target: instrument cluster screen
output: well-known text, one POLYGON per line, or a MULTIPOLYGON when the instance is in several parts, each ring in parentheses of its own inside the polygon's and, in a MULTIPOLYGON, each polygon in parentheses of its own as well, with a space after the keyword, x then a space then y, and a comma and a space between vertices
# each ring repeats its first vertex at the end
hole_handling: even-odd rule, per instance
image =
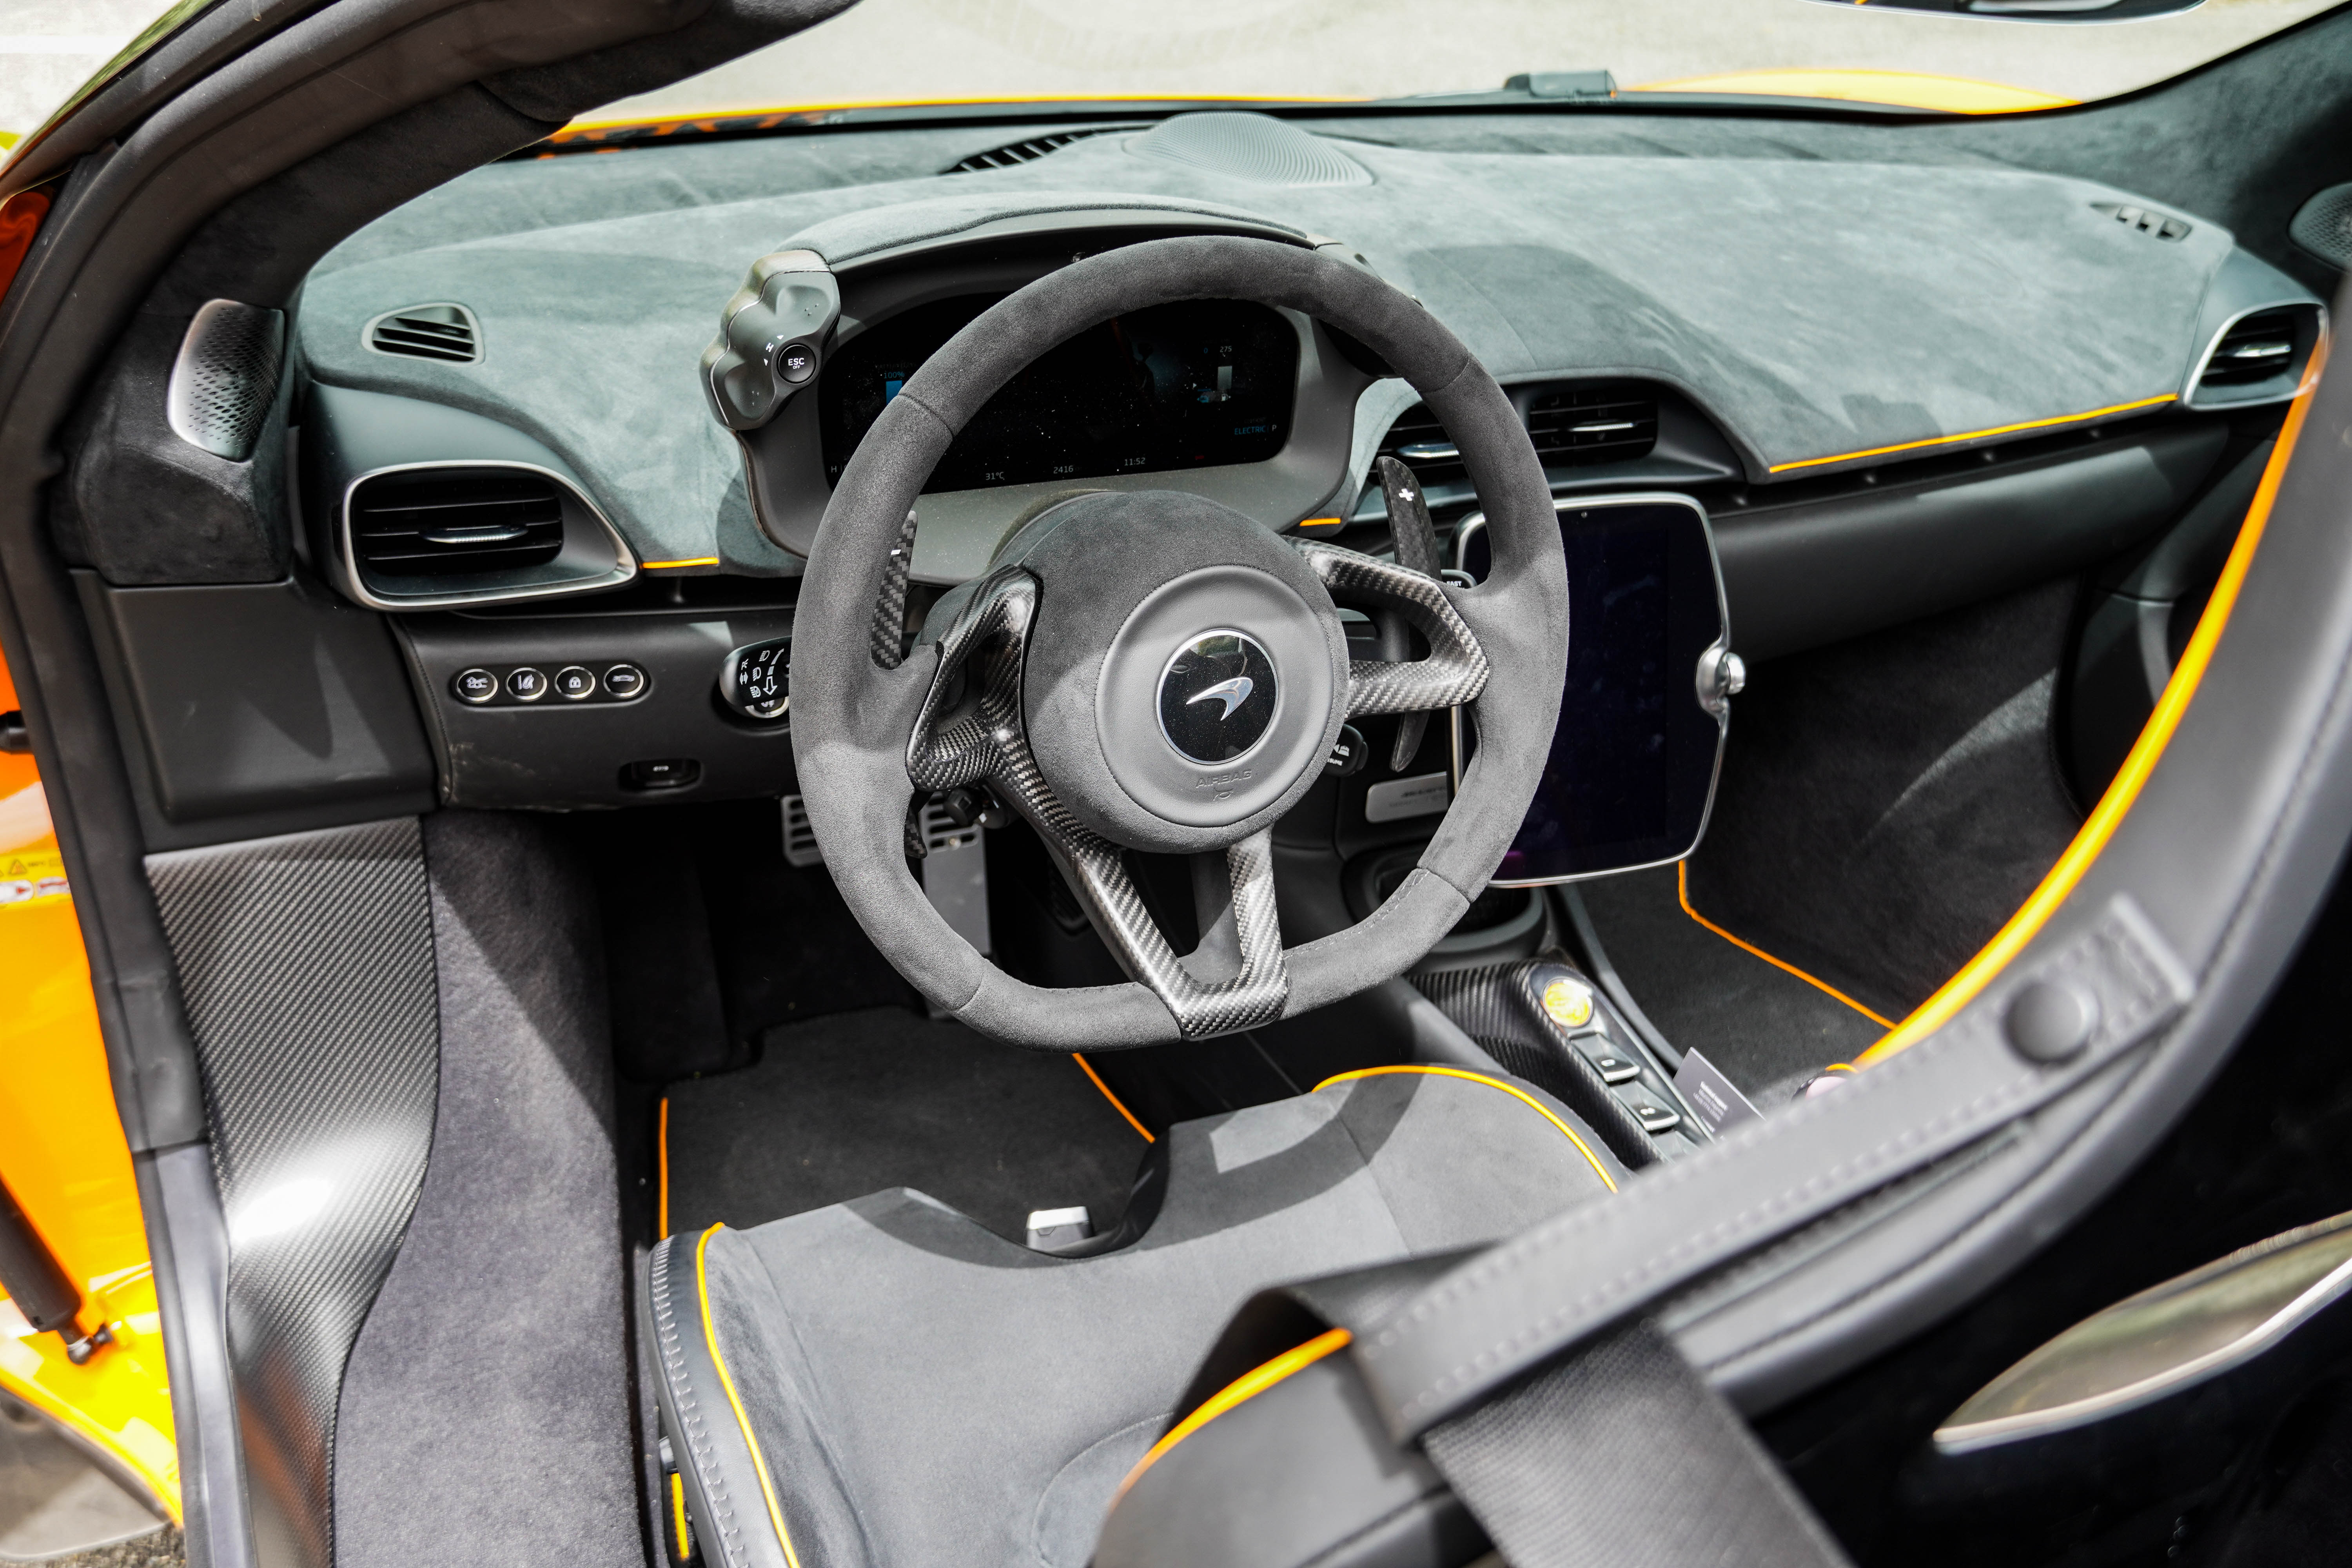
MULTIPOLYGON (((1298 342, 1290 321, 1270 308, 1242 301, 1200 300, 1155 307, 1101 322, 1057 346, 1022 371, 970 421, 930 475, 927 493, 1260 461, 1279 454, 1288 437, 1297 374, 1298 342)), ((888 319, 843 343, 822 372, 819 410, 827 479, 835 484, 860 440, 923 361, 998 298, 978 295, 937 301, 888 319)))

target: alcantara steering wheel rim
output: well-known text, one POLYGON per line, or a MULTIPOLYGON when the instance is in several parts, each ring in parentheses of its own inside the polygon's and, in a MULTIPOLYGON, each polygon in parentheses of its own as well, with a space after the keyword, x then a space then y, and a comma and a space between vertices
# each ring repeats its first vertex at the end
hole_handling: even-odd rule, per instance
POLYGON ((1534 795, 1557 718, 1567 649, 1567 584, 1549 489, 1521 422, 1500 387, 1464 345, 1416 302, 1360 268, 1304 247, 1253 238, 1193 237, 1136 244, 1076 262, 997 302, 934 353, 887 406, 844 470, 816 535, 796 614, 792 666, 796 764, 811 822, 845 901, 879 950, 931 1001, 978 1030, 1015 1045, 1054 1050, 1116 1048, 1199 1037, 1310 1010, 1402 973, 1456 923, 1497 865, 1534 795), (982 722, 968 691, 947 766, 913 741, 939 735, 942 666, 988 640, 1024 650, 1040 617, 1057 627, 1050 573, 1099 565, 1104 552, 1016 538, 943 637, 891 667, 874 643, 875 609, 889 585, 889 562, 924 482, 961 426, 1022 367, 1075 332, 1130 310, 1194 298, 1247 300, 1301 311, 1365 342, 1416 389, 1452 436, 1488 518, 1494 568, 1475 589, 1438 584, 1377 559, 1322 545, 1291 546, 1255 523, 1244 534, 1214 504, 1162 491, 1087 497, 1105 514, 1154 501, 1177 543, 1170 570, 1254 574, 1324 619, 1339 661, 1322 744, 1349 713, 1382 712, 1380 671, 1347 665, 1335 613, 1316 584, 1369 585, 1413 618, 1440 656, 1465 646, 1484 668, 1475 681, 1432 668, 1402 679, 1433 707, 1470 699, 1482 741, 1455 799, 1414 868, 1368 919, 1336 935, 1281 949, 1279 985, 1267 984, 1262 950, 1275 916, 1266 830, 1313 783, 1322 759, 1250 797, 1245 816, 1204 826, 1167 821, 1085 773, 1093 739, 1054 731, 1030 750, 1023 706, 1000 700, 982 722), (1201 983, 1172 976, 1125 950, 1127 967, 1154 982, 1060 990, 1032 986, 1000 971, 946 925, 907 868, 902 839, 911 795, 964 777, 988 778, 1066 855, 1102 916, 1079 832, 1111 845, 1226 852, 1244 974, 1201 983), (1069 792, 1068 811, 1041 818, 1038 791, 1016 784, 1024 752, 1049 805, 1069 792), (1023 571, 1049 573, 1042 595, 1003 592, 1023 571), (1064 764, 1036 769, 1040 752, 1064 764))

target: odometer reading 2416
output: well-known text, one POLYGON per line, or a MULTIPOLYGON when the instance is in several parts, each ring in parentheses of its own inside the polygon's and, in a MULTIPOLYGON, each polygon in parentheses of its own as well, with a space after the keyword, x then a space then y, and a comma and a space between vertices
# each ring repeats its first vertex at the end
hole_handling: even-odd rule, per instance
MULTIPOLYGON (((1297 338, 1290 323, 1276 310, 1252 302, 1183 301, 1131 313, 1088 330, 1055 348, 1019 374, 971 419, 937 467, 926 489, 938 491, 1253 462, 1277 455, 1287 440, 1297 372, 1297 338)), ((929 355, 995 300, 992 295, 936 301, 889 319, 842 344, 821 374, 820 414, 828 480, 835 483, 866 430, 929 355)))

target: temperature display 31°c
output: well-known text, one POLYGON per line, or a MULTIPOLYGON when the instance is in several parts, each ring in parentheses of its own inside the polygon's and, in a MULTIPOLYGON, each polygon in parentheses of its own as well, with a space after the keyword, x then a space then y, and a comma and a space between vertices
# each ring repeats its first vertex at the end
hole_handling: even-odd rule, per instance
MULTIPOLYGON (((954 490, 1252 462, 1275 457, 1287 441, 1297 374, 1298 342, 1292 324, 1272 309, 1238 300, 1181 301, 1129 313, 1087 330, 1057 346, 1022 371, 973 417, 939 463, 925 490, 954 490)), ((821 374, 820 415, 828 482, 837 482, 852 453, 886 406, 930 353, 995 301, 990 295, 935 301, 890 318, 843 343, 821 374)))

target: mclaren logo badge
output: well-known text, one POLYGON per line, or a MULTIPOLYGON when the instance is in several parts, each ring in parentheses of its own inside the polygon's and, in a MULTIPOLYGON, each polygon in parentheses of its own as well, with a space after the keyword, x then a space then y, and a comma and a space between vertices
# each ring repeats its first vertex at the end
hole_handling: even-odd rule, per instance
POLYGON ((1213 765, 1234 761, 1252 752, 1265 735, 1274 719, 1278 693, 1276 668, 1263 647, 1244 632, 1219 628, 1194 636, 1177 650, 1166 668, 1159 687, 1159 718, 1163 737, 1178 753, 1192 763, 1213 765))

